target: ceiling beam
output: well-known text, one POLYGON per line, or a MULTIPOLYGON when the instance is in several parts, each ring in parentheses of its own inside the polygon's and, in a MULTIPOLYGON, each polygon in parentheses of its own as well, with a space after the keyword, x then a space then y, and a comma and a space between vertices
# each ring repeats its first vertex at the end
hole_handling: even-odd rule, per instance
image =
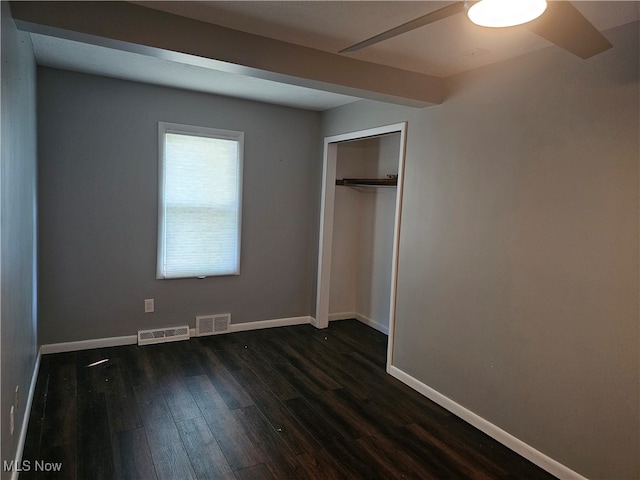
POLYGON ((370 99, 417 107, 439 104, 444 100, 443 79, 427 75, 364 61, 244 32, 124 2, 73 1, 69 2, 33 1, 12 1, 10 5, 13 18, 18 28, 24 31, 43 34, 156 57, 274 81, 370 99))

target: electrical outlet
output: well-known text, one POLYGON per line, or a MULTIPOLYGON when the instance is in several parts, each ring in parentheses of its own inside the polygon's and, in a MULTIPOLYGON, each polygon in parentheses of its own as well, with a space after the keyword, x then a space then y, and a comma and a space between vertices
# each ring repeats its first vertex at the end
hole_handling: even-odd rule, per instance
POLYGON ((14 404, 16 412, 18 412, 20 409, 20 399, 19 386, 16 386, 15 391, 14 400, 14 404))
POLYGON ((145 299, 144 302, 144 312, 147 313, 153 313, 154 311, 154 299, 145 299))
POLYGON ((11 406, 10 413, 10 434, 13 435, 15 427, 15 419, 14 421, 15 411, 14 406, 11 406))

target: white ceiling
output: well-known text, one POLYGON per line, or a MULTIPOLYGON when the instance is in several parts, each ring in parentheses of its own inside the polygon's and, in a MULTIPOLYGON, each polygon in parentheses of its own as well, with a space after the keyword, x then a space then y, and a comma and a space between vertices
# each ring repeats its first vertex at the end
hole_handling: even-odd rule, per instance
MULTIPOLYGON (((140 5, 250 33, 333 53, 417 17, 454 2, 424 1, 315 1, 166 1, 132 2, 140 5)), ((39 64, 78 71, 244 98, 316 110, 322 110, 358 100, 352 97, 274 82, 146 56, 32 33, 36 58, 39 64)), ((549 42, 522 28, 490 29, 475 26, 460 14, 344 56, 443 78, 551 46, 549 42)), ((640 19, 640 1, 582 1, 572 3, 601 31, 640 19)))
MULTIPOLYGON (((179 2, 147 1, 133 3, 231 28, 333 53, 420 16, 456 2, 444 1, 188 1, 179 2)), ((549 42, 523 28, 489 29, 474 25, 462 13, 353 53, 345 54, 350 57, 440 77, 445 77, 550 46, 549 42), (471 54, 480 50, 480 54, 471 54)), ((639 20, 638 1, 573 1, 574 5, 601 31, 639 20)))

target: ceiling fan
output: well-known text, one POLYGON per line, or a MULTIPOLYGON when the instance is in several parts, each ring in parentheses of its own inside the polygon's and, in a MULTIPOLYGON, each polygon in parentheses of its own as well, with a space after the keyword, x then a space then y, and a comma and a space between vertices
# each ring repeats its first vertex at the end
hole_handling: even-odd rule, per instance
MULTIPOLYGON (((543 12, 539 17, 513 28, 526 28, 532 32, 583 59, 591 57, 612 47, 611 43, 568 1, 550 1, 542 8, 543 12)), ((340 53, 354 52, 413 30, 466 11, 471 18, 471 11, 475 6, 484 3, 501 3, 496 0, 483 0, 479 1, 459 1, 424 15, 341 50, 340 53)), ((512 2, 521 0, 508 0, 512 2)))

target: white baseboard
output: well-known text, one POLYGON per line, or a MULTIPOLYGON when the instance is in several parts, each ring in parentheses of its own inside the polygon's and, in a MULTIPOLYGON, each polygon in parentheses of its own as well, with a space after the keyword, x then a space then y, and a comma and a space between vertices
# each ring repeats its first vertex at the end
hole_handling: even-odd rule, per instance
POLYGON ((68 342, 42 345, 40 350, 42 354, 49 354, 60 353, 100 348, 136 344, 137 342, 137 335, 128 335, 130 336, 111 337, 68 342))
POLYGON ((387 335, 389 334, 389 329, 388 324, 384 325, 370 318, 358 313, 357 312, 355 318, 361 322, 387 335))
POLYGON ((529 445, 464 407, 394 366, 390 366, 388 372, 396 378, 436 403, 517 453, 551 474, 563 480, 587 480, 586 478, 529 445))
MULTIPOLYGON (((310 324, 316 328, 320 329, 321 327, 319 325, 318 320, 314 317, 309 317, 310 319, 310 324)), ((321 328, 326 328, 327 327, 323 327, 321 328)))
POLYGON ((341 312, 337 313, 330 313, 328 317, 330 322, 333 321, 352 319, 356 319, 356 312, 341 312))
POLYGON ((229 328, 231 332, 236 332, 261 329, 306 324, 312 323, 312 318, 309 316, 301 316, 299 317, 293 317, 260 321, 235 324, 230 324, 229 328))
MULTIPOLYGON (((24 406, 24 414, 16 451, 14 465, 21 465, 29 422, 35 391, 39 370, 41 359, 41 353, 39 350, 36 360, 33 371, 26 402, 24 406)), ((15 468, 11 476, 11 480, 18 480, 19 470, 15 468)))
MULTIPOLYGON (((118 346, 137 344, 137 335, 128 335, 130 336, 111 337, 59 343, 42 345, 40 351, 41 354, 50 354, 68 352, 100 348, 118 346)), ((305 324, 313 323, 311 316, 301 316, 252 322, 248 322, 236 324, 230 324, 229 329, 229 333, 244 331, 305 324)), ((195 336, 195 329, 191 328, 190 333, 191 338, 195 336)))

